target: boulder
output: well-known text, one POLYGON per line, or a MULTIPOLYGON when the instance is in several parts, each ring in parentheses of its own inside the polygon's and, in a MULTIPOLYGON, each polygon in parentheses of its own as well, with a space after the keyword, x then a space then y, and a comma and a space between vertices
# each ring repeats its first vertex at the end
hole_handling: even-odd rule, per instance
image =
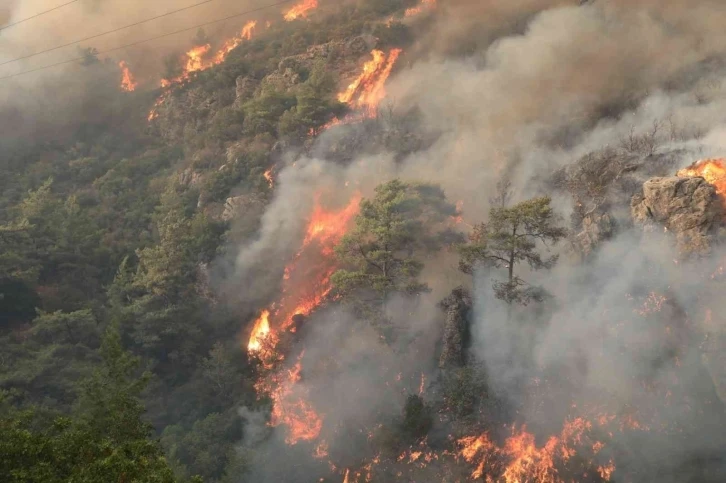
POLYGON ((714 236, 724 220, 724 208, 715 188, 700 177, 663 177, 650 179, 643 184, 642 192, 633 196, 631 203, 631 214, 634 221, 639 224, 651 227, 655 224, 662 225, 664 229, 674 234, 679 250, 685 254, 708 253, 714 236))
POLYGON ((443 369, 447 368, 464 366, 466 362, 465 346, 468 335, 469 325, 468 319, 472 306, 472 300, 467 290, 462 287, 458 287, 452 291, 452 293, 440 302, 439 306, 446 311, 446 319, 444 327, 443 342, 443 346, 439 361, 439 367, 443 369))

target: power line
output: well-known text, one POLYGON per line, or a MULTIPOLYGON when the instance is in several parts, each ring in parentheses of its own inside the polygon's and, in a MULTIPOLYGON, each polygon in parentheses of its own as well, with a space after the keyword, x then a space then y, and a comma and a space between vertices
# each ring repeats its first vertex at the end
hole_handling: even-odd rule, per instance
MULTIPOLYGON (((280 2, 268 5, 207 22, 190 27, 154 37, 135 42, 103 51, 95 52, 96 55, 104 54, 135 46, 140 44, 156 40, 203 27, 253 13, 267 9, 291 3, 295 0, 285 0, 280 2)), ((39 71, 83 60, 86 57, 79 57, 21 72, 2 77, 0 77, 0 81, 39 71)))
POLYGON ((80 0, 72 0, 68 2, 39 13, 13 23, 2 26, 0 26, 0 31, 10 28, 25 22, 41 16, 64 7, 78 2, 80 0))
POLYGON ((0 66, 2 66, 39 55, 50 52, 79 43, 98 38, 109 34, 114 33, 158 19, 183 11, 188 10, 214 1, 216 0, 203 0, 201 2, 156 16, 148 19, 143 20, 121 27, 85 38, 75 40, 71 42, 54 47, 38 52, 13 59, 0 63, 0 66))

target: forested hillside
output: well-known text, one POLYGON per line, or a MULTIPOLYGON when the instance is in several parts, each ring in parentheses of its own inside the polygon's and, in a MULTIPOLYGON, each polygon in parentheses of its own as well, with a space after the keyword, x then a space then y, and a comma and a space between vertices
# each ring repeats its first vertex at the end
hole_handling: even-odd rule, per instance
POLYGON ((726 90, 726 14, 717 0, 533 0, 524 2, 448 0, 308 0, 273 3, 219 1, 191 7, 167 0, 151 4, 106 0, 0 6, 0 476, 2 482, 507 482, 721 482, 726 476, 726 322, 721 315, 726 233, 726 90))

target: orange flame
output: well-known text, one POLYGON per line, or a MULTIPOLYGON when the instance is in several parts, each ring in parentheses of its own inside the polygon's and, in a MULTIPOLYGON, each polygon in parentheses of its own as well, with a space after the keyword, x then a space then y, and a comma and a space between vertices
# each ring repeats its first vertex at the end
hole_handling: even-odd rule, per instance
MULTIPOLYGON (((207 57, 211 49, 211 44, 196 46, 185 53, 183 57, 183 62, 182 73, 177 77, 170 79, 162 79, 160 83, 162 88, 169 88, 175 84, 185 82, 193 72, 203 71, 209 68, 222 63, 230 52, 240 45, 245 40, 250 40, 258 21, 249 21, 242 29, 239 35, 225 41, 221 48, 209 60, 207 57)), ((149 114, 148 119, 150 121, 158 117, 157 109, 164 101, 169 93, 163 93, 157 100, 149 114)))
MULTIPOLYGON (((583 445, 592 427, 591 423, 582 418, 576 418, 566 422, 560 434, 551 437, 541 446, 537 446, 534 435, 526 431, 526 425, 520 429, 512 428, 512 433, 501 447, 493 443, 487 434, 462 438, 457 441, 460 447, 459 454, 469 463, 477 465, 470 476, 474 479, 482 478, 486 469, 492 475, 497 474, 501 477, 493 479, 509 483, 516 483, 528 481, 535 481, 539 483, 559 483, 566 481, 558 474, 558 463, 570 460, 577 453, 575 448, 583 445)), ((604 480, 608 480, 616 468, 612 460, 606 466, 597 466, 597 471, 604 480)), ((596 455, 604 445, 599 442, 591 442, 590 446, 596 455)))
POLYGON ((248 344, 248 351, 255 352, 262 350, 262 343, 270 334, 269 316, 270 314, 269 310, 263 310, 259 318, 255 321, 248 344))
MULTIPOLYGON (((356 193, 345 207, 339 210, 326 210, 320 202, 320 196, 316 196, 314 207, 307 226, 301 248, 286 268, 282 286, 283 298, 271 309, 265 310, 255 322, 247 346, 248 352, 257 356, 267 369, 272 369, 274 362, 284 358, 275 352, 280 332, 297 330, 293 323, 295 315, 309 315, 323 302, 332 289, 330 279, 336 268, 331 256, 334 247, 345 233, 353 217, 357 214, 361 196, 356 193)), ((291 370, 278 371, 257 383, 258 391, 269 393, 273 403, 271 426, 285 425, 288 429, 286 441, 290 444, 317 439, 322 428, 322 419, 307 401, 306 390, 298 384, 301 378, 302 353, 291 370)), ((327 452, 327 447, 319 446, 316 454, 327 452)))
POLYGON ((271 395, 273 402, 273 406, 270 426, 276 426, 284 424, 288 427, 288 435, 285 440, 289 444, 295 444, 300 441, 312 441, 318 437, 322 428, 322 420, 305 399, 304 391, 297 390, 296 383, 300 381, 302 368, 301 360, 305 352, 303 352, 293 368, 287 371, 287 378, 279 383, 273 390, 271 395))
POLYGON ((702 177, 710 184, 714 186, 725 207, 726 207, 726 159, 721 158, 715 159, 706 159, 698 161, 686 168, 682 169, 677 172, 677 176, 682 177, 702 177))
POLYGON ((314 9, 318 7, 318 0, 303 0, 298 4, 297 4, 284 14, 284 19, 287 21, 291 21, 295 20, 300 17, 305 18, 307 17, 309 11, 314 9))
POLYGON ((120 61, 119 66, 122 72, 121 89, 128 92, 133 92, 136 88, 138 84, 125 61, 120 61))
POLYGON ((338 95, 339 102, 348 104, 352 108, 357 109, 366 110, 369 116, 375 116, 379 103, 386 95, 384 86, 398 58, 403 51, 400 49, 392 49, 387 56, 384 52, 375 49, 371 52, 373 59, 364 64, 362 74, 348 86, 346 90, 338 95))
POLYGON ((436 4, 436 0, 421 0, 420 5, 406 9, 404 15, 406 17, 410 17, 415 16, 422 13, 426 9, 434 8, 436 4))
POLYGON ((274 188, 274 179, 272 173, 272 172, 274 168, 269 169, 263 173, 264 178, 266 179, 268 183, 270 188, 274 188))
POLYGON ((224 43, 222 47, 215 55, 211 65, 216 65, 222 63, 230 52, 240 45, 245 40, 251 40, 253 32, 257 24, 257 21, 249 21, 243 28, 239 35, 228 40, 224 43))

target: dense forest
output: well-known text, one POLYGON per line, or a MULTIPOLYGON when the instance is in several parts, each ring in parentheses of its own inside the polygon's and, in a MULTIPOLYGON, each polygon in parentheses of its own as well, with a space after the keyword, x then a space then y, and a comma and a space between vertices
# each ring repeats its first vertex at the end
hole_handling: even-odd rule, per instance
POLYGON ((88 1, 16 23, 53 4, 0 6, 0 54, 0 480, 4 482, 466 482, 721 482, 726 478, 726 322, 722 317, 726 224, 726 89, 726 14, 717 0, 480 1, 452 0, 305 0, 272 5, 254 1, 228 2, 167 17, 165 12, 183 7, 171 0, 150 7, 134 0, 121 8, 108 1, 88 1), (159 15, 173 36, 145 25, 116 41, 79 39, 159 15), (50 45, 37 43, 41 22, 51 15, 62 20, 46 24, 50 45), (68 46, 35 65, 40 47, 68 46))

